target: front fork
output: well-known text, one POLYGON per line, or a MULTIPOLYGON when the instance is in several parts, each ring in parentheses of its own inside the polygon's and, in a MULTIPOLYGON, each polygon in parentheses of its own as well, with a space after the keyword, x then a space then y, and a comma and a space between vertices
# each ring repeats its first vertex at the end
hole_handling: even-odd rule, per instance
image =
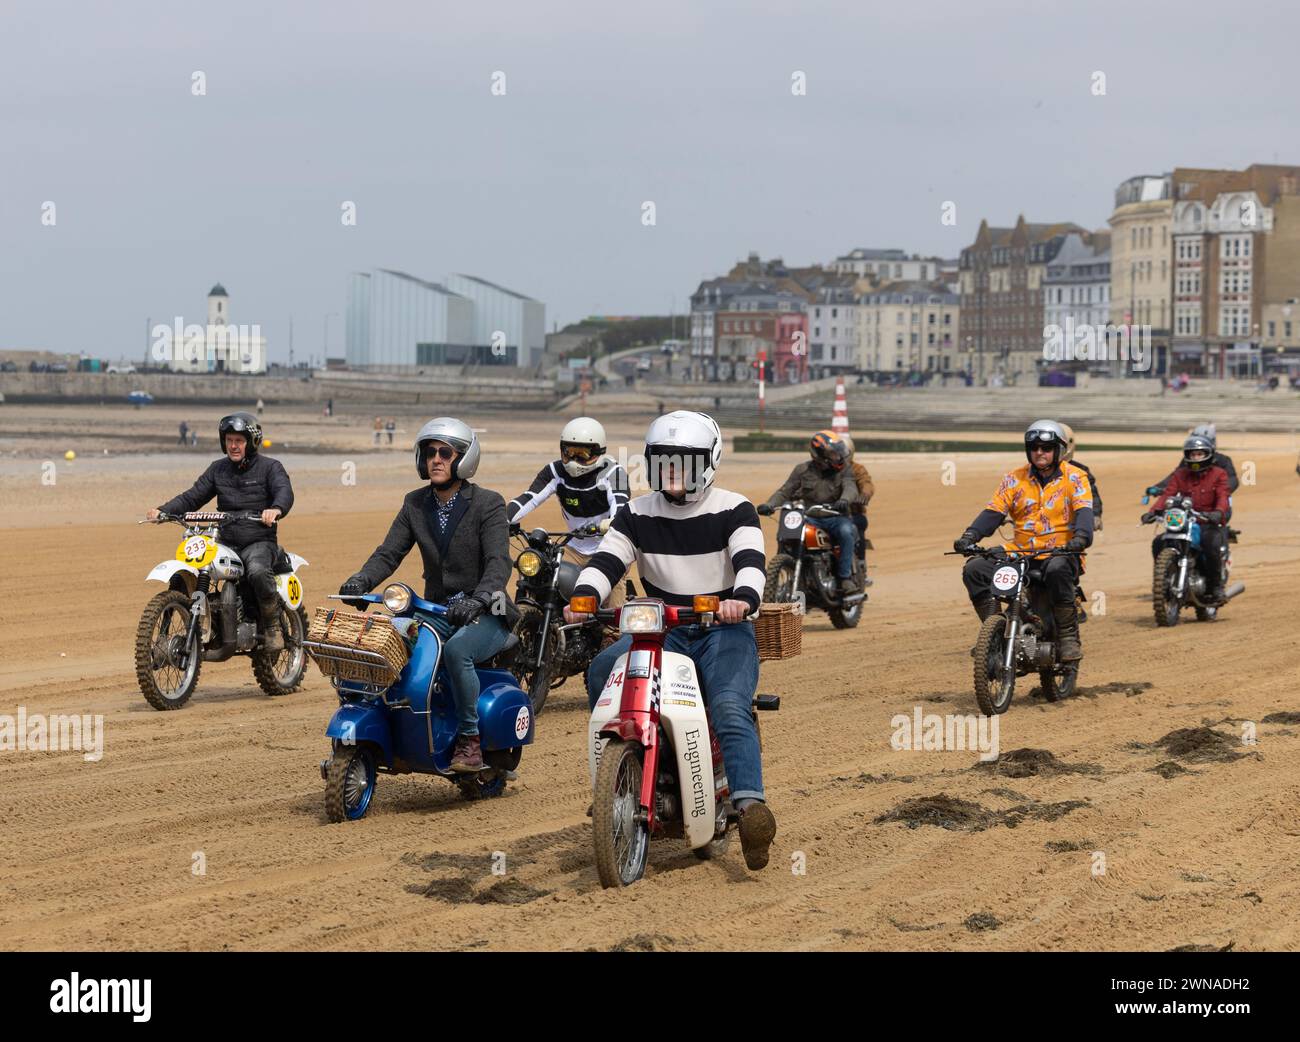
POLYGON ((1173 592, 1180 603, 1183 601, 1186 587, 1186 583, 1190 560, 1190 553, 1185 553, 1180 557, 1178 574, 1174 584, 1173 592))
POLYGON ((1019 610, 1020 604, 1018 593, 1013 600, 1006 617, 1007 621, 1006 638, 1003 663, 1004 675, 1014 675, 1015 649, 1019 623, 1019 610))
POLYGON ((179 668, 183 670, 188 668, 188 660, 189 654, 199 654, 198 635, 201 628, 202 620, 208 612, 208 594, 201 590, 196 590, 192 598, 190 618, 184 648, 184 665, 179 668))

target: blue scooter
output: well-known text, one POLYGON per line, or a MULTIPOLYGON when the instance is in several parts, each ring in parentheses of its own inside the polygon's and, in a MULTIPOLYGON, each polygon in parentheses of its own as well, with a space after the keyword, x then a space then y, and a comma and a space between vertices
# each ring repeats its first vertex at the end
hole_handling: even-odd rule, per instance
MULTIPOLYGON (((534 741, 534 715, 531 702, 512 674, 502 669, 479 667, 480 692, 478 700, 479 726, 485 769, 476 774, 453 773, 449 768, 457 735, 457 711, 449 678, 441 660, 443 641, 432 621, 448 612, 444 606, 420 598, 404 583, 392 583, 380 594, 367 594, 344 599, 384 605, 392 615, 391 624, 415 638, 408 662, 392 684, 387 687, 360 681, 333 679, 341 701, 325 732, 332 741, 332 756, 321 762, 327 816, 331 822, 362 819, 370 808, 379 772, 437 774, 458 785, 466 799, 500 796, 521 759, 522 747, 534 741)), ((325 642, 303 642, 316 659, 336 657, 346 650, 325 642)))

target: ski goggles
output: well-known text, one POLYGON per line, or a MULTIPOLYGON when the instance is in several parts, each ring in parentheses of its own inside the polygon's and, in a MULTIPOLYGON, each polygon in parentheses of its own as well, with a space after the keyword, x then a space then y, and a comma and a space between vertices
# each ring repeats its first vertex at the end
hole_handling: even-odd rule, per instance
POLYGON ((576 462, 584 464, 593 462, 600 458, 603 450, 596 446, 577 444, 561 444, 561 459, 565 462, 576 462))

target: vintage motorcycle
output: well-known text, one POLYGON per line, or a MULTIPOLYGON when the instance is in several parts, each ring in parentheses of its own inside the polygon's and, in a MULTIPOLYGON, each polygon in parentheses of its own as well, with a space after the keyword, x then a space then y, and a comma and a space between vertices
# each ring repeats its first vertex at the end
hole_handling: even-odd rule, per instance
POLYGON ((1203 557, 1200 523, 1206 520, 1205 514, 1192 509, 1190 496, 1179 495, 1171 498, 1157 517, 1163 528, 1159 551, 1155 560, 1153 574, 1153 610, 1157 627, 1177 626, 1182 608, 1193 607, 1198 621, 1214 622, 1221 606, 1245 590, 1244 582, 1226 585, 1232 563, 1230 547, 1226 540, 1223 550, 1224 558, 1221 565, 1225 582, 1223 601, 1211 601, 1208 596, 1211 585, 1203 557))
POLYGON ((550 690, 563 684, 569 677, 584 675, 595 655, 606 645, 608 632, 604 624, 595 620, 574 624, 563 623, 563 610, 575 587, 580 570, 575 563, 563 559, 564 549, 574 537, 604 534, 610 521, 604 521, 569 532, 549 532, 539 527, 525 534, 513 525, 512 533, 522 538, 524 545, 514 564, 519 576, 514 600, 521 613, 513 631, 518 640, 511 667, 529 693, 534 712, 540 714, 550 690))
POLYGON ((974 650, 974 692, 981 712, 987 716, 1005 713, 1011 704, 1017 676, 1038 672, 1043 696, 1052 703, 1073 695, 1077 687, 1078 663, 1058 661, 1055 622, 1051 602, 1043 581, 1042 567, 1050 557, 1080 556, 1078 551, 1061 549, 1021 551, 999 548, 972 547, 961 556, 981 556, 1003 562, 992 574, 991 596, 1007 603, 1007 611, 993 614, 982 623, 974 650))
POLYGON ((237 552, 219 542, 219 526, 227 520, 260 520, 260 514, 236 515, 218 511, 198 511, 178 515, 160 514, 156 523, 180 523, 186 530, 173 558, 159 563, 145 579, 165 583, 168 588, 154 596, 147 604, 138 624, 135 646, 136 675, 141 692, 152 707, 161 711, 181 708, 195 691, 202 661, 224 661, 238 654, 250 655, 257 683, 268 696, 283 696, 299 688, 306 665, 302 644, 306 629, 302 582, 297 572, 309 562, 297 555, 280 550, 275 568, 285 646, 278 653, 264 650, 261 618, 256 599, 243 579, 245 567, 237 552))
MULTIPOLYGON (((385 684, 333 678, 340 702, 325 731, 332 744, 331 756, 320 763, 327 817, 332 823, 363 818, 371 805, 378 774, 436 774, 456 784, 466 799, 500 796, 518 764, 524 747, 534 740, 534 714, 528 697, 511 673, 494 665, 515 646, 514 636, 493 662, 476 667, 481 687, 477 707, 485 768, 476 774, 454 773, 450 769, 459 724, 454 695, 442 658, 443 640, 432 621, 448 612, 445 606, 420 598, 404 583, 394 582, 381 593, 330 598, 381 605, 391 614, 376 616, 376 624, 394 626, 411 644, 410 657, 400 674, 384 676, 385 684)), ((304 646, 318 662, 332 658, 352 661, 368 655, 380 671, 389 668, 378 652, 367 652, 323 641, 308 640, 304 646)))
MULTIPOLYGON (((825 610, 834 626, 839 629, 856 627, 861 619, 862 606, 867 597, 865 590, 865 565, 855 553, 852 574, 858 592, 845 596, 840 593, 836 565, 841 552, 828 533, 806 519, 845 516, 825 505, 804 506, 803 502, 783 503, 779 509, 777 533, 777 551, 768 562, 763 600, 767 602, 803 602, 805 612, 810 607, 825 610)), ((871 549, 871 543, 867 539, 866 548, 871 549)))
MULTIPOLYGON (((598 874, 603 887, 628 886, 643 877, 651 837, 685 837, 698 858, 709 859, 724 855, 738 817, 732 806, 720 748, 706 709, 707 696, 690 657, 664 649, 665 635, 675 626, 691 624, 711 626, 720 601, 717 596, 696 596, 691 611, 653 598, 636 598, 617 609, 596 611, 595 597, 573 598, 569 608, 616 623, 621 633, 634 636, 630 650, 616 660, 589 720, 589 770, 593 787, 593 839, 598 874)), ((752 712, 763 711, 780 709, 779 695, 756 695, 752 712)))

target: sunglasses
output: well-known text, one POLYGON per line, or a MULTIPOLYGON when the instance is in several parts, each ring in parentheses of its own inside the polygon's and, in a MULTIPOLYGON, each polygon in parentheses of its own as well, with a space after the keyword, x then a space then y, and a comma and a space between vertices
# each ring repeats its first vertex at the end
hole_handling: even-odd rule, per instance
POLYGON ((454 459, 456 455, 456 450, 448 446, 430 446, 426 451, 426 458, 431 459, 435 458, 446 461, 454 459))
POLYGON ((561 456, 564 461, 574 461, 584 463, 592 462, 600 456, 600 452, 596 447, 573 445, 563 445, 561 449, 561 456))

